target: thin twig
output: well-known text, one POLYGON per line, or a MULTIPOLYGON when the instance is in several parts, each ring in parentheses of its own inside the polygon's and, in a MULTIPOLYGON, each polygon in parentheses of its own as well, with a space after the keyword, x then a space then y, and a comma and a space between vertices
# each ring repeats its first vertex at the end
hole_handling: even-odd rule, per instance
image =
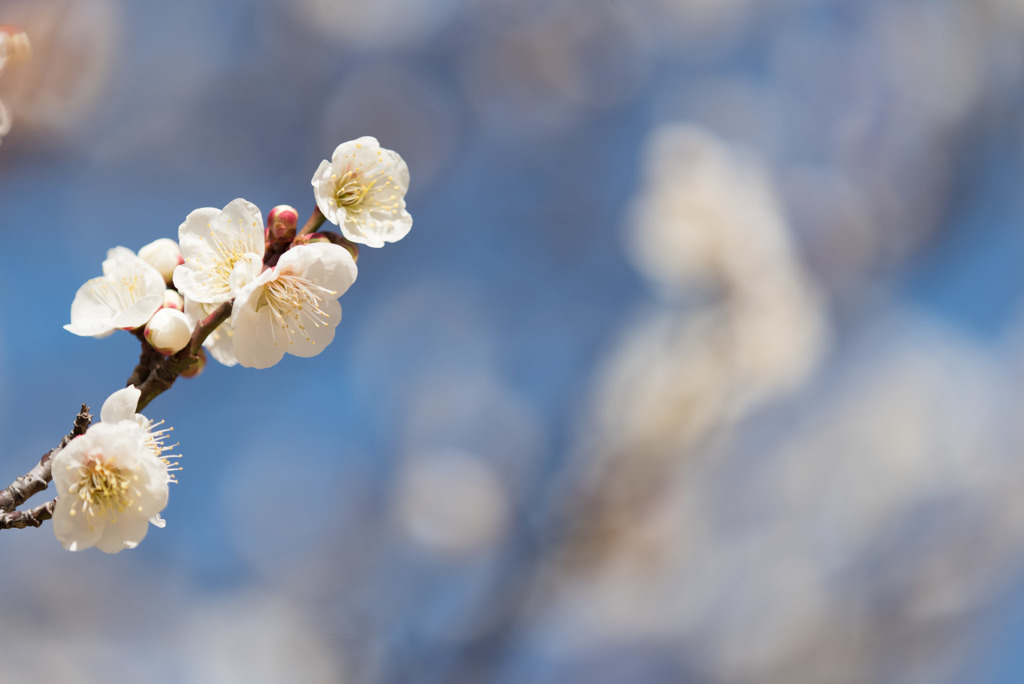
POLYGON ((45 489, 52 478, 50 465, 53 456, 67 445, 73 438, 85 433, 92 420, 92 416, 87 405, 82 404, 79 412, 75 419, 71 432, 63 438, 57 447, 44 454, 37 465, 28 473, 18 478, 9 486, 0 493, 0 512, 6 513, 14 510, 32 496, 45 489))
POLYGON ((0 529, 8 529, 15 528, 19 529, 27 527, 40 527, 43 522, 52 518, 57 499, 55 499, 35 507, 27 511, 13 511, 9 513, 0 514, 0 529))

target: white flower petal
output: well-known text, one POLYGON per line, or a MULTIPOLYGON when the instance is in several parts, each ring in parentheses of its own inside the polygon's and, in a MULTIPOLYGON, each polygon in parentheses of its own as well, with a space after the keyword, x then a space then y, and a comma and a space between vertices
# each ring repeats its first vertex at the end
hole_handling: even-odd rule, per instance
POLYGON ((280 257, 278 269, 288 270, 309 280, 326 289, 333 291, 337 298, 345 293, 357 278, 358 270, 356 263, 347 249, 336 244, 314 243, 293 248, 280 257))
POLYGON ((109 396, 102 406, 100 414, 101 422, 110 423, 126 420, 133 420, 136 413, 141 391, 133 385, 129 386, 115 392, 109 396))
POLYGON ((126 248, 117 247, 110 250, 103 264, 103 276, 88 280, 77 292, 71 308, 71 323, 64 326, 69 332, 84 336, 103 337, 120 328, 131 329, 145 324, 153 313, 162 305, 165 283, 159 272, 126 248))
POLYGON ((125 549, 135 548, 147 534, 149 525, 149 519, 135 515, 130 515, 126 512, 109 522, 103 527, 101 536, 95 543, 96 548, 106 553, 117 553, 125 549))
POLYGON ((257 309, 254 304, 259 295, 254 296, 249 292, 236 298, 235 307, 237 317, 233 312, 232 323, 235 332, 233 340, 235 356, 240 364, 247 367, 261 369, 275 365, 282 359, 289 345, 289 339, 280 329, 271 312, 270 308, 265 306, 261 309, 257 309))
POLYGON ((88 517, 76 511, 76 515, 71 515, 72 508, 78 502, 77 498, 66 496, 58 497, 52 520, 53 528, 55 535, 64 548, 71 551, 77 551, 94 546, 102 534, 104 528, 97 526, 90 526, 88 517))
POLYGON ((315 327, 307 327, 304 335, 296 335, 292 337, 291 342, 285 350, 289 354, 306 358, 315 356, 321 353, 334 339, 337 326, 340 322, 342 317, 342 307, 336 299, 327 299, 321 303, 321 307, 330 320, 332 324, 315 327))
POLYGON ((117 329, 133 329, 145 325, 156 311, 161 308, 163 301, 163 295, 154 293, 143 297, 122 311, 116 313, 111 320, 111 324, 117 329))

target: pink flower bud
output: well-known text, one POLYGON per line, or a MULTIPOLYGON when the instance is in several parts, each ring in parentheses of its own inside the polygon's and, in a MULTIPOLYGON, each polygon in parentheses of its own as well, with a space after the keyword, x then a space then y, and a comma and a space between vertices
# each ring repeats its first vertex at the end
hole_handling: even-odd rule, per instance
POLYGON ((164 293, 162 308, 172 309, 180 311, 184 311, 184 298, 176 291, 168 288, 164 293))
POLYGON ((292 207, 288 205, 278 205, 271 210, 267 216, 265 238, 267 242, 278 243, 286 243, 291 241, 295 236, 298 219, 298 212, 292 207))
POLYGON ((179 246, 173 239, 161 238, 141 248, 138 253, 139 257, 159 271, 167 283, 171 283, 174 269, 184 262, 179 246))
POLYGON ((172 309, 162 308, 155 313, 147 324, 144 333, 145 338, 160 354, 171 355, 179 351, 189 344, 192 332, 192 325, 190 320, 183 312, 172 309))

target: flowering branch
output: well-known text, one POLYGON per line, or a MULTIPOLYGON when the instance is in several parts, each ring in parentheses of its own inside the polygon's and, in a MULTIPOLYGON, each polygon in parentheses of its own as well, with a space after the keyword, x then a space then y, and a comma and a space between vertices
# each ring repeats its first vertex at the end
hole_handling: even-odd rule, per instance
POLYGON ((44 518, 37 518, 42 513, 37 509, 27 512, 20 512, 14 510, 32 496, 45 489, 52 478, 51 471, 51 461, 53 456, 67 445, 74 438, 85 433, 92 420, 92 416, 87 405, 83 404, 76 418, 71 432, 63 438, 57 447, 44 454, 37 465, 28 473, 18 478, 9 486, 0 493, 0 530, 9 527, 39 526, 30 522, 23 524, 10 523, 11 520, 33 520, 37 519, 41 522, 44 518))
POLYGON ((376 139, 366 136, 337 146, 331 160, 323 160, 312 179, 317 208, 297 233, 298 213, 289 205, 278 205, 269 212, 264 229, 259 207, 239 197, 220 210, 208 206, 190 212, 178 229, 178 242, 164 237, 134 252, 123 246, 109 250, 100 275, 80 286, 71 305, 71 322, 63 327, 75 335, 103 338, 118 330, 131 331, 143 347, 125 388, 112 393, 103 404, 97 425, 84 404, 71 432, 30 471, 0 493, 0 529, 35 527, 52 518, 55 537, 70 551, 94 547, 109 554, 137 546, 151 525, 160 527, 176 465, 163 442, 170 430, 138 413, 182 376, 193 377, 201 372, 208 353, 223 365, 268 369, 287 355, 314 357, 332 342, 342 311, 338 300, 356 280, 359 244, 377 248, 406 236, 413 223, 403 201, 409 182, 408 167, 397 153, 380 147, 376 139), (15 509, 54 481, 57 498, 25 511, 15 509), (339 227, 341 234, 314 232, 327 221, 339 227))

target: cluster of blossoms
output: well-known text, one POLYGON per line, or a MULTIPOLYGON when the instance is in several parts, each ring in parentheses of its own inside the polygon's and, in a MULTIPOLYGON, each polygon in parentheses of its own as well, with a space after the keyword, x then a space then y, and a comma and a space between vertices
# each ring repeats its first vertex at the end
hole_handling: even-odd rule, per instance
MULTIPOLYGON (((10 25, 0 25, 0 72, 1 74, 8 63, 27 58, 31 53, 31 46, 27 34, 10 25)), ((9 109, 2 99, 0 99, 0 140, 8 134, 12 126, 13 118, 9 109)))
POLYGON ((271 209, 264 224, 259 208, 244 199, 234 199, 222 209, 200 208, 190 213, 179 227, 177 242, 164 238, 148 244, 136 254, 123 246, 109 250, 100 276, 87 281, 77 292, 71 308, 71 322, 63 327, 74 334, 102 338, 119 329, 131 331, 143 342, 143 356, 127 388, 113 394, 104 405, 100 420, 53 457, 52 470, 59 495, 53 514, 55 533, 66 549, 75 550, 95 546, 109 553, 133 547, 145 536, 149 523, 163 526, 158 514, 165 506, 170 475, 162 441, 165 431, 153 431, 154 425, 136 413, 180 374, 190 377, 201 371, 206 359, 200 344, 220 363, 267 369, 288 353, 305 358, 319 354, 333 339, 342 312, 338 299, 357 279, 358 245, 378 247, 405 237, 413 223, 403 200, 410 181, 407 166, 397 153, 381 148, 376 138, 364 137, 338 145, 330 161, 324 159, 312 179, 317 208, 300 232, 296 210, 284 204, 271 209), (315 232, 326 220, 339 226, 341 233, 315 232))

